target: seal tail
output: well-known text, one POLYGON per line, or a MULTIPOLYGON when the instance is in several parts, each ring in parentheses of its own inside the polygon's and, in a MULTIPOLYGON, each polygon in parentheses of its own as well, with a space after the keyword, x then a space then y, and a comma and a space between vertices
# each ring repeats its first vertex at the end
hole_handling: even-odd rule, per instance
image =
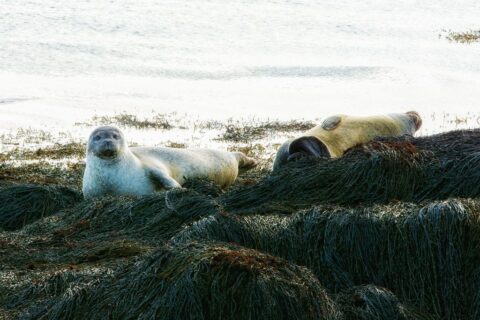
POLYGON ((255 159, 248 157, 244 154, 240 152, 233 152, 234 155, 239 165, 239 169, 243 170, 244 171, 249 170, 257 166, 257 162, 255 159))

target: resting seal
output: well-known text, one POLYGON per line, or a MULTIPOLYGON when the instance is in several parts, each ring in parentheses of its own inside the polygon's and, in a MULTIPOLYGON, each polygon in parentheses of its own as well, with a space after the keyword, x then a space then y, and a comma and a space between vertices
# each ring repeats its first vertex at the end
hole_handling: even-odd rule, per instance
POLYGON ((114 127, 106 126, 95 129, 90 135, 87 146, 86 167, 83 178, 83 192, 85 199, 109 194, 139 196, 152 193, 157 190, 176 188, 181 187, 187 179, 200 178, 206 178, 224 188, 232 184, 235 180, 240 169, 250 169, 256 165, 256 161, 246 156, 242 153, 205 149, 190 149, 134 147, 129 148, 121 131, 114 127))
POLYGON ((273 170, 276 170, 291 160, 297 159, 304 156, 309 156, 335 158, 341 157, 345 151, 359 144, 365 143, 379 137, 413 135, 422 126, 422 120, 419 114, 415 111, 411 111, 406 113, 397 113, 393 114, 362 117, 343 115, 338 115, 332 116, 324 120, 322 124, 314 127, 306 132, 300 137, 286 141, 278 150, 274 163, 273 170))

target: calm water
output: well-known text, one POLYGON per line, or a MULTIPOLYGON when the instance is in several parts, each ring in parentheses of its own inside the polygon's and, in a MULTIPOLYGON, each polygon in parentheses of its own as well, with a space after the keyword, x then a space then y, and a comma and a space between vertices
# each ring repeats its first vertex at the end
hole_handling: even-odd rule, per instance
POLYGON ((26 127, 63 130, 96 114, 167 112, 178 111, 206 118, 250 117, 287 119, 294 118, 316 119, 340 112, 359 114, 417 110, 425 117, 425 133, 447 130, 455 123, 442 121, 453 114, 470 119, 467 123, 456 121, 461 126, 479 126, 480 104, 480 44, 465 45, 452 43, 439 36, 445 28, 460 31, 480 28, 480 1, 425 0, 421 1, 394 1, 380 0, 360 1, 214 0, 184 0, 164 1, 142 0, 75 0, 0 0, 0 131, 6 131, 26 127))

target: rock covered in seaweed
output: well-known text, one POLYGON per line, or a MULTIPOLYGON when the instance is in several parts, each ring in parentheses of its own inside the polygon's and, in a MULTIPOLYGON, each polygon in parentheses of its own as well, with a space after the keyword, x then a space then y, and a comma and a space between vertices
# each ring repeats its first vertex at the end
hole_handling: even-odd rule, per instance
POLYGON ((74 190, 63 186, 19 185, 0 188, 0 228, 7 230, 14 230, 19 229, 30 223, 58 212, 58 211, 71 206, 81 201, 81 194, 74 190))
POLYGON ((42 308, 37 306, 28 310, 24 315, 26 319, 40 318, 53 319, 98 319, 102 318, 123 319, 330 319, 342 319, 342 314, 314 276, 308 269, 294 265, 282 259, 253 250, 225 244, 193 242, 182 245, 162 248, 134 266, 126 268, 115 276, 94 284, 87 290, 81 290, 46 301, 42 308))
MULTIPOLYGON (((460 196, 478 197, 479 193, 479 130, 472 130, 414 139, 381 139, 353 150, 342 159, 330 162, 321 160, 299 162, 254 186, 234 188, 225 193, 205 182, 191 181, 188 189, 173 190, 138 199, 113 197, 90 201, 73 201, 60 209, 52 209, 47 217, 35 216, 37 220, 14 231, 0 231, 0 319, 43 318, 47 319, 129 317, 178 317, 251 319, 255 317, 282 318, 284 313, 294 318, 361 319, 477 319, 480 314, 480 204, 478 199, 431 200, 460 196)), ((53 187, 37 187, 21 186, 29 197, 45 202, 44 191, 53 187)), ((24 218, 25 207, 19 206, 8 214, 24 218)), ((11 197, 2 199, 2 204, 16 203, 11 197)))
POLYGON ((346 320, 365 320, 378 319, 401 320, 433 320, 434 318, 400 302, 396 296, 388 289, 370 285, 353 287, 337 295, 336 300, 344 314, 346 320))
MULTIPOLYGON (((466 280, 474 278, 476 271, 472 270, 480 259, 474 247, 480 245, 479 219, 480 215, 480 202, 470 200, 448 200, 419 205, 408 203, 354 207, 332 206, 319 206, 290 215, 267 214, 238 216, 233 214, 210 216, 193 223, 191 227, 181 231, 169 241, 173 243, 189 242, 195 239, 206 239, 212 241, 232 242, 286 259, 294 263, 308 267, 330 292, 339 292, 367 283, 392 289, 401 301, 414 301, 417 306, 440 318, 446 315, 452 319, 463 319, 464 313, 472 304, 479 282, 466 280)), ((478 302, 475 308, 480 308, 478 302)))

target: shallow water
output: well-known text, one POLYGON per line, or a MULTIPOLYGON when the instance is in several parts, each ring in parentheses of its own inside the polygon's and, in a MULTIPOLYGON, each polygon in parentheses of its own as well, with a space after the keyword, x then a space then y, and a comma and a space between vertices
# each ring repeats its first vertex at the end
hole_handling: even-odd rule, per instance
POLYGON ((409 1, 289 1, 177 0, 173 1, 131 0, 104 1, 0 0, 0 129, 2 134, 25 127, 54 131, 71 131, 78 135, 73 123, 89 120, 93 115, 111 114, 123 112, 148 115, 152 110, 159 113, 179 112, 206 119, 246 118, 317 119, 336 113, 365 114, 418 110, 425 119, 422 135, 451 129, 480 126, 480 43, 468 45, 449 42, 444 38, 445 30, 479 29, 480 2, 471 0, 454 2, 441 0, 409 1))

